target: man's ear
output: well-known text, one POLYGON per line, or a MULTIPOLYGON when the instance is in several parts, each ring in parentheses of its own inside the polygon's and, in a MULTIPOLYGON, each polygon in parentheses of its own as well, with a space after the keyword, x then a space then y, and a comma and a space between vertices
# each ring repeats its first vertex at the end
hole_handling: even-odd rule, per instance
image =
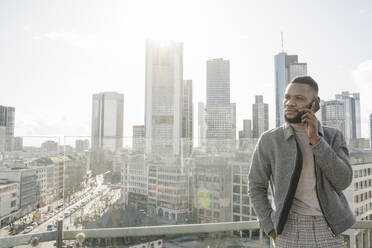
POLYGON ((314 97, 317 99, 318 103, 320 103, 320 97, 318 96, 314 97))

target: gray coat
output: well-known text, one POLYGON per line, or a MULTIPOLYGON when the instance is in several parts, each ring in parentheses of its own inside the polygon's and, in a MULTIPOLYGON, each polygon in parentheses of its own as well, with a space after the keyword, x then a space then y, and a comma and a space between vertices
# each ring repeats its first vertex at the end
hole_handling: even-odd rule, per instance
MULTIPOLYGON (((295 134, 292 127, 287 123, 280 127, 267 131, 262 134, 257 144, 253 156, 249 176, 249 194, 255 211, 258 217, 261 227, 267 234, 274 229, 278 231, 278 221, 283 211, 284 201, 289 190, 290 186, 290 179, 296 164, 296 147, 295 134), (273 210, 267 197, 268 187, 269 182, 272 190, 275 206, 275 210, 273 210)), ((316 190, 320 206, 324 216, 333 234, 338 235, 352 226, 355 222, 355 218, 342 191, 346 189, 352 182, 352 168, 349 162, 349 155, 345 140, 341 132, 335 128, 323 127, 318 122, 318 130, 321 137, 320 141, 312 147, 314 158, 316 181, 316 190)))

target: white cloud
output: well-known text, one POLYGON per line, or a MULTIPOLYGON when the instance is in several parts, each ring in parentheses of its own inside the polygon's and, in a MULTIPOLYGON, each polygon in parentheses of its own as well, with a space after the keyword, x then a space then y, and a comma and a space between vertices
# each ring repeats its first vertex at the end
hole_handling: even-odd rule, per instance
POLYGON ((371 91, 372 83, 372 60, 366 60, 358 65, 356 69, 352 73, 353 80, 356 85, 358 93, 360 91, 361 101, 361 106, 362 136, 365 137, 369 136, 369 116, 372 112, 372 89, 371 91))

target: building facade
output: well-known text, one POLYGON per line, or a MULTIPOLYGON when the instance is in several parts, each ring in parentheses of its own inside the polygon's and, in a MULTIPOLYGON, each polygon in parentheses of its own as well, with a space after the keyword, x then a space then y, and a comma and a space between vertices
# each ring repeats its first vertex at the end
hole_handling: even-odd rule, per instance
POLYGON ((123 124, 124 102, 124 95, 116 92, 104 92, 102 93, 94 94, 92 100, 92 133, 91 137, 92 143, 92 148, 94 151, 101 150, 107 150, 113 152, 122 148, 123 144, 123 124))
POLYGON ((166 162, 162 162, 148 163, 148 212, 157 214, 157 215, 166 217, 171 220, 184 221, 189 214, 189 194, 188 175, 183 170, 178 161, 166 162))
POLYGON ((207 103, 206 110, 207 114, 206 118, 207 128, 207 150, 210 152, 229 152, 235 148, 236 130, 236 105, 230 102, 230 61, 219 58, 217 59, 207 60, 207 103))
MULTIPOLYGON (((351 186, 354 200, 351 206, 353 207, 354 212, 357 221, 372 220, 372 163, 359 163, 357 164, 353 164, 353 182, 351 186)), ((367 229, 356 229, 354 235, 356 247, 372 247, 372 231, 367 229)))
POLYGON ((0 127, 5 127, 5 150, 10 152, 13 148, 14 129, 15 121, 15 108, 13 107, 1 106, 0 104, 0 127))
POLYGON ((231 167, 228 161, 232 158, 232 154, 224 155, 217 154, 213 156, 203 155, 199 155, 195 157, 195 164, 192 171, 192 196, 194 205, 192 210, 193 216, 196 219, 197 223, 206 223, 227 222, 231 222, 231 198, 232 194, 231 189, 231 167))
POLYGON ((283 106, 285 90, 290 81, 295 77, 299 76, 303 76, 307 75, 307 63, 298 63, 298 55, 288 55, 284 52, 281 52, 276 55, 274 59, 275 65, 275 94, 276 116, 276 128, 284 124, 284 106, 283 106))
POLYGON ((37 201, 37 179, 36 170, 32 169, 4 169, 0 171, 0 179, 7 180, 10 182, 19 184, 19 188, 20 208, 23 215, 30 212, 36 207, 37 201))
POLYGON ((146 145, 145 136, 146 138, 145 131, 145 126, 143 125, 134 125, 133 128, 133 134, 132 145, 132 149, 133 153, 138 153, 143 154, 145 150, 145 143, 146 145))
POLYGON ((353 140, 357 140, 361 139, 361 130, 360 107, 360 98, 359 93, 350 93, 346 91, 340 94, 336 94, 335 100, 321 101, 321 109, 322 123, 325 125, 337 128, 342 132, 344 136, 347 143, 353 142, 353 140))
POLYGON ((146 154, 149 156, 162 154, 175 155, 180 155, 181 151, 181 147, 180 143, 183 131, 182 126, 183 102, 183 47, 182 43, 178 43, 172 42, 164 44, 148 40, 146 43, 146 72, 145 112, 146 154))
POLYGON ((128 155, 124 160, 124 163, 122 169, 123 192, 126 205, 130 206, 137 209, 142 209, 147 211, 148 205, 148 194, 149 190, 148 186, 149 182, 148 175, 148 168, 149 167, 145 166, 145 162, 143 154, 136 154, 132 155, 128 155))
POLYGON ((188 157, 191 153, 193 148, 193 93, 192 80, 184 80, 183 83, 183 120, 182 126, 183 128, 182 139, 183 155, 188 157))
POLYGON ((207 129, 206 116, 207 115, 206 111, 206 107, 204 103, 203 102, 199 102, 198 105, 198 147, 203 150, 205 150, 206 146, 207 129))
POLYGON ((20 206, 19 183, 13 183, 9 182, 6 180, 1 180, 0 183, 0 227, 2 227, 9 223, 12 218, 11 214, 17 211, 20 207, 20 206))
POLYGON ((264 103, 263 100, 263 96, 261 95, 257 95, 259 96, 255 96, 255 104, 253 104, 252 109, 253 129, 253 137, 256 138, 260 137, 261 134, 265 131, 269 129, 269 109, 268 104, 264 103))
POLYGON ((344 104, 342 101, 336 100, 331 100, 327 101, 322 101, 321 104, 322 124, 327 126, 336 128, 339 129, 345 136, 345 117, 344 104))

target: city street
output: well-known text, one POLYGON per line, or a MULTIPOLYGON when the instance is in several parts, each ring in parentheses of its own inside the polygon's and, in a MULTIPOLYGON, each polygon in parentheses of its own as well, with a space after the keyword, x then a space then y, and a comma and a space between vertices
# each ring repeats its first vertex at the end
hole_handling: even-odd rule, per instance
MULTIPOLYGON (((93 221, 103 215, 103 214, 108 208, 111 205, 119 198, 120 194, 119 190, 110 190, 107 186, 102 184, 103 182, 103 177, 99 176, 97 178, 97 186, 88 192, 84 191, 85 192, 79 195, 84 197, 69 206, 65 208, 51 218, 44 222, 40 225, 34 228, 30 233, 45 232, 48 226, 52 224, 52 231, 56 230, 56 225, 59 218, 63 218, 63 230, 74 230, 83 229, 81 224, 74 225, 82 220, 93 221), (111 202, 104 201, 103 202, 104 198, 111 198, 111 202)), ((39 247, 52 247, 55 241, 50 242, 41 243, 39 247)), ((75 241, 64 241, 68 244, 73 244, 75 241)), ((21 247, 28 247, 26 246, 18 246, 21 247)))

